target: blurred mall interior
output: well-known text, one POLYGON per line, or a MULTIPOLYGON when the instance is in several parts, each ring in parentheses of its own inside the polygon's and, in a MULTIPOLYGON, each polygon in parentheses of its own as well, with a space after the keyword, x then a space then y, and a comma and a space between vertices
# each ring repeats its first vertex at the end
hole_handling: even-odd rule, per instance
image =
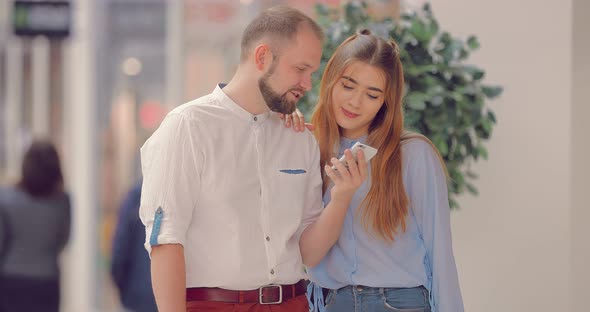
MULTIPOLYGON (((278 4, 291 5, 313 16, 316 2, 338 7, 344 0, 92 0, 50 1, 53 6, 21 23, 13 0, 0 0, 0 184, 10 185, 19 179, 21 155, 34 138, 45 137, 56 143, 62 159, 66 188, 73 199, 73 223, 71 240, 62 258, 62 311, 121 311, 118 296, 109 275, 112 239, 118 208, 123 196, 140 178, 138 149, 171 108, 210 92, 218 82, 228 81, 239 62, 239 41, 244 26, 262 9, 278 4)), ((490 160, 477 165, 480 195, 461 198, 461 209, 453 212, 454 243, 466 311, 590 311, 584 298, 590 276, 590 243, 585 239, 590 233, 585 221, 589 220, 590 150, 590 124, 584 119, 590 115, 589 66, 586 59, 590 52, 590 5, 585 0, 537 1, 432 0, 433 10, 442 25, 458 36, 478 35, 482 48, 470 60, 487 69, 487 79, 504 86, 505 92, 500 100, 492 102, 500 121, 489 146, 490 160)), ((393 16, 425 1, 370 0, 373 11, 384 16, 393 16)))

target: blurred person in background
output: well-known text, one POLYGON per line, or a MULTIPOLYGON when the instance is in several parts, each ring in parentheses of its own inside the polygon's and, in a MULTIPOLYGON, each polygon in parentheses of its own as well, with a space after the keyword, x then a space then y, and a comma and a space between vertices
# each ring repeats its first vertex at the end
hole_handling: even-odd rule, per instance
POLYGON ((0 188, 0 311, 9 312, 49 311, 55 312, 59 311, 60 289, 60 271, 57 258, 69 240, 71 217, 71 209, 68 195, 64 191, 63 178, 58 154, 53 144, 46 141, 35 141, 26 152, 22 164, 22 177, 16 186, 0 188))
POLYGON ((121 302, 126 311, 141 312, 156 312, 157 310, 152 288, 150 272, 150 259, 144 248, 145 234, 145 229, 139 217, 139 212, 141 193, 141 181, 133 186, 124 199, 120 206, 118 220, 113 241, 112 253, 111 274, 119 292, 121 302))

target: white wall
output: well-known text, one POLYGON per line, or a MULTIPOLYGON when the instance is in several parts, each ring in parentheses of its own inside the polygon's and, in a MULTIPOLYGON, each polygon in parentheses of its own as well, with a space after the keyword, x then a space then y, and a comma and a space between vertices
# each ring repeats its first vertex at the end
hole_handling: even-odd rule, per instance
POLYGON ((480 175, 477 185, 480 191, 479 197, 465 197, 460 200, 461 210, 453 214, 454 244, 466 310, 482 312, 511 311, 571 311, 570 292, 572 198, 571 194, 572 174, 570 163, 572 156, 572 79, 571 74, 572 52, 572 1, 504 0, 432 0, 433 9, 443 29, 464 38, 473 33, 480 39, 481 47, 468 61, 485 69, 487 83, 504 85, 505 90, 501 98, 490 103, 497 115, 498 124, 488 145, 489 161, 478 163, 475 169, 480 175))
POLYGON ((590 115, 590 90, 589 86, 590 66, 588 59, 590 55, 590 37, 587 32, 590 28, 590 3, 586 0, 574 0, 573 11, 574 24, 573 37, 573 106, 572 161, 572 198, 573 202, 572 221, 572 254, 573 304, 573 311, 581 311, 590 310, 587 306, 587 292, 590 288, 589 284, 590 278, 590 271, 588 267, 590 263, 590 227, 586 224, 590 218, 590 166, 588 162, 590 158, 590 123, 588 119, 590 115))

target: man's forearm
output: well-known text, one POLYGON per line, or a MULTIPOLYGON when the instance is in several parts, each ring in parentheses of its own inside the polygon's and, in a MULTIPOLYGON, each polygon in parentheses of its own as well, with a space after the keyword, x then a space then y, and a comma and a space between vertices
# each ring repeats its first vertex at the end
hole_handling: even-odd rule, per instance
POLYGON ((351 199, 344 199, 342 200, 332 200, 326 207, 318 219, 306 228, 302 234, 299 242, 303 263, 309 267, 313 267, 317 265, 335 243, 340 235, 350 200, 351 199))
POLYGON ((184 253, 183 246, 178 244, 166 244, 166 245, 153 246, 151 254, 151 262, 152 286, 158 308, 159 311, 166 312, 186 312, 186 279, 184 253))

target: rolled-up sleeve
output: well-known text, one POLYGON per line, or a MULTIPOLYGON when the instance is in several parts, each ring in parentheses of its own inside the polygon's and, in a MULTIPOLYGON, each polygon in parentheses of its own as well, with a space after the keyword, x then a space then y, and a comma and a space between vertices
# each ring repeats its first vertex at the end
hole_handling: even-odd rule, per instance
POLYGON ((168 244, 185 244, 187 231, 195 208, 200 187, 200 171, 202 167, 202 155, 196 145, 198 133, 197 122, 180 113, 171 113, 164 120, 160 126, 141 148, 141 162, 143 178, 140 206, 140 217, 145 227, 146 233, 145 248, 151 255, 151 247, 155 245, 168 244))
POLYGON ((411 206, 416 218, 427 252, 427 257, 424 261, 430 276, 431 302, 433 306, 433 312, 459 312, 464 310, 455 261, 453 253, 450 223, 450 215, 446 177, 438 157, 433 149, 426 141, 416 140, 409 143, 407 156, 408 162, 406 167, 408 178, 407 190, 411 206))

